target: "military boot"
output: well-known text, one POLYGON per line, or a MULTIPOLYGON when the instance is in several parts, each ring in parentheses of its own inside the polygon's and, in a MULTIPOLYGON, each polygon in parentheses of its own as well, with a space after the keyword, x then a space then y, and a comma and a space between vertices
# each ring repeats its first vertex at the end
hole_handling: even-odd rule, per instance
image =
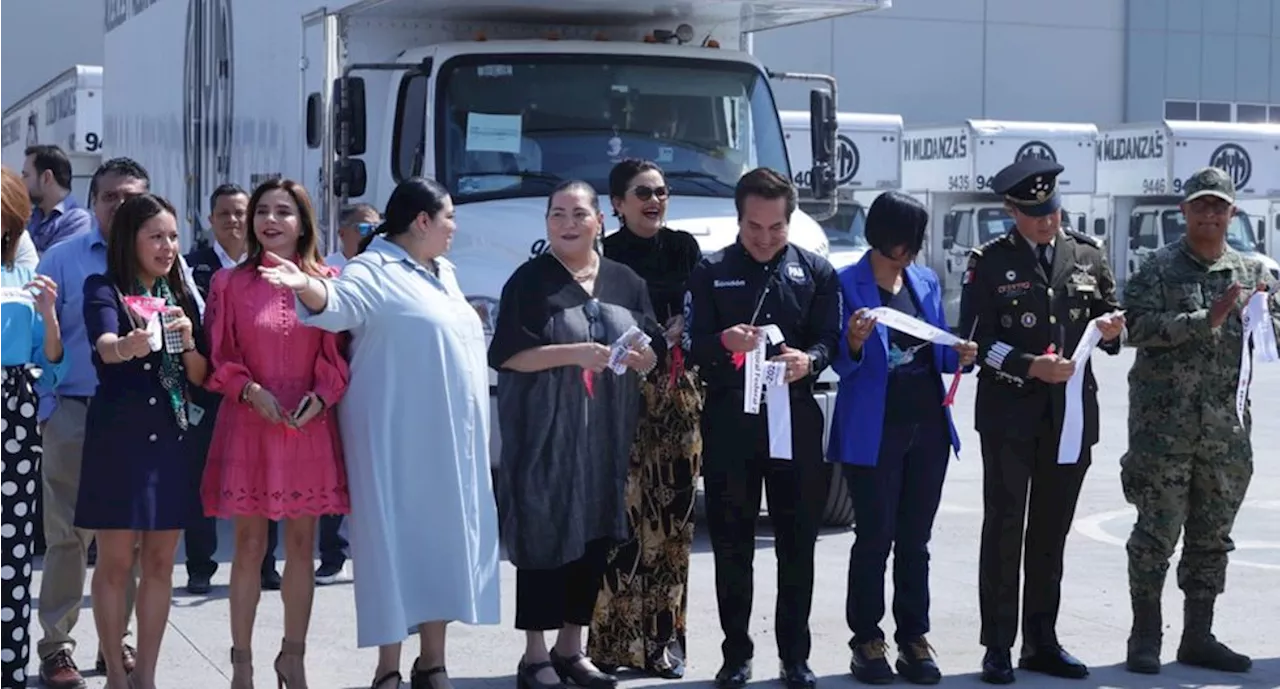
POLYGON ((1161 603, 1159 599, 1150 599, 1132 598, 1132 627, 1128 642, 1126 669, 1131 672, 1145 674, 1159 674, 1161 667, 1162 621, 1161 603))
POLYGON ((1178 663, 1226 672, 1248 672, 1251 668, 1252 662, 1250 658, 1232 650, 1217 640, 1211 632, 1215 599, 1211 597, 1207 598, 1196 598, 1188 597, 1185 602, 1184 613, 1184 628, 1177 656, 1178 663))

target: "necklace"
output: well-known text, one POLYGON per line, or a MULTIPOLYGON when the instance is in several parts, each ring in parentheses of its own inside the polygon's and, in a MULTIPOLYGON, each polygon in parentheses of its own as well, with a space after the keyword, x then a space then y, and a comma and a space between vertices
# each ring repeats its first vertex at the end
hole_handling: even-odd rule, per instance
POLYGON ((599 265, 599 256, 592 252, 593 259, 589 265, 582 269, 577 271, 570 268, 554 251, 550 251, 551 255, 560 263, 576 282, 586 282, 594 277, 599 265))

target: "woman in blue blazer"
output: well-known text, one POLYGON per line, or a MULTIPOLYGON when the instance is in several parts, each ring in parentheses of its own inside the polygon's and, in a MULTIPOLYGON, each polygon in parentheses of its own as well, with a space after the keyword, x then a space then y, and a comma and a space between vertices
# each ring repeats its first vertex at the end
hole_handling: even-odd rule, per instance
POLYGON ((924 635, 929 631, 928 544, 952 448, 958 453, 960 445, 949 409, 943 406, 945 392, 942 374, 971 368, 978 349, 971 341, 951 347, 931 344, 879 324, 866 315, 869 309, 887 306, 946 330, 939 282, 933 270, 913 263, 924 242, 928 211, 918 200, 899 192, 885 192, 871 204, 866 223, 866 236, 871 248, 858 263, 839 271, 843 303, 844 333, 833 366, 841 378, 827 457, 842 463, 855 508, 857 537, 851 551, 846 614, 852 634, 852 672, 860 682, 876 684, 892 682, 895 676, 886 659, 888 647, 879 624, 885 613, 885 571, 891 547, 894 551, 894 610, 898 673, 913 683, 934 684, 941 674, 924 635))

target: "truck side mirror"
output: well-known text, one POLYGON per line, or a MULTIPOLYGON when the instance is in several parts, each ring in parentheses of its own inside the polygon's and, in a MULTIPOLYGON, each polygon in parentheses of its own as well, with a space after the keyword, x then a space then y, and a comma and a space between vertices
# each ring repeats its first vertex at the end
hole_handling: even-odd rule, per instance
POLYGON ((322 142, 321 133, 323 128, 321 92, 314 92, 309 94, 306 103, 306 144, 308 148, 315 149, 320 147, 322 142))
POLYGON ((347 77, 335 80, 333 88, 335 150, 342 151, 344 123, 346 131, 347 154, 351 156, 363 155, 366 151, 366 110, 365 83, 362 77, 347 77), (342 95, 345 87, 347 98, 347 108, 342 107, 342 95))
POLYGON ((334 162, 334 191, 349 198, 362 196, 366 193, 367 179, 367 171, 363 160, 356 158, 348 158, 345 162, 338 160, 334 162))
POLYGON ((1266 231, 1264 219, 1259 218, 1256 223, 1256 232, 1258 249, 1259 253, 1266 254, 1266 231))
POLYGON ((838 122, 834 99, 829 91, 816 89, 810 93, 810 126, 812 159, 813 163, 811 170, 811 190, 813 199, 826 199, 835 193, 835 175, 832 167, 835 155, 834 144, 838 122))

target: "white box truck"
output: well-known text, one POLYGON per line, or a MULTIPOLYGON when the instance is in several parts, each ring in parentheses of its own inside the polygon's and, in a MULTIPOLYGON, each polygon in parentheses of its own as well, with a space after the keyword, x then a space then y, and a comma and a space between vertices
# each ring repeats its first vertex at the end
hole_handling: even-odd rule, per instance
MULTIPOLYGON (((736 241, 734 186, 741 173, 760 165, 792 174, 770 78, 806 79, 826 84, 811 95, 817 174, 829 182, 836 130, 835 80, 829 76, 771 73, 746 51, 751 31, 885 8, 891 0, 784 0, 772 3, 710 0, 684 2, 580 0, 545 1, 377 0, 323 4, 317 0, 156 0, 145 3, 108 3, 105 63, 111 96, 105 113, 110 153, 131 155, 150 168, 154 190, 171 198, 187 222, 185 241, 201 236, 208 194, 219 182, 234 181, 249 186, 278 175, 300 180, 311 192, 332 240, 339 206, 361 200, 382 207, 399 180, 415 175, 434 177, 450 189, 457 211, 458 230, 449 257, 456 264, 460 285, 491 331, 504 282, 521 263, 545 250, 545 197, 561 179, 584 178, 605 194, 609 169, 624 157, 650 157, 663 167, 674 192, 668 215, 670 226, 691 232, 708 253, 736 241)), ((792 242, 826 256, 829 242, 813 217, 798 211, 791 222, 792 242)), ((837 465, 832 466, 830 521, 847 524, 853 518, 837 465)), ((816 394, 829 419, 834 403, 834 387, 823 383, 816 394)), ((492 432, 496 460, 499 433, 492 432)))
POLYGON ((1148 124, 1129 124, 1104 129, 1100 135, 1098 158, 1098 192, 1109 198, 1112 235, 1110 258, 1121 284, 1137 270, 1145 256, 1186 233, 1185 219, 1178 208, 1184 182, 1199 168, 1217 166, 1231 174, 1236 185, 1238 208, 1228 227, 1227 241, 1238 251, 1259 257, 1280 280, 1280 266, 1260 251, 1258 230, 1246 208, 1262 218, 1269 213, 1269 200, 1280 199, 1280 125, 1167 121, 1148 124))
MULTIPOLYGON (((865 236, 866 213, 871 203, 882 191, 901 188, 901 175, 903 120, 900 115, 839 112, 838 117, 836 153, 832 164, 839 204, 836 214, 819 222, 830 244, 830 261, 837 270, 858 262, 868 248, 865 236)), ((780 114, 794 181, 800 194, 800 207, 817 214, 826 209, 827 201, 813 199, 811 179, 812 158, 810 113, 801 111, 784 111, 780 114)))
POLYGON ((3 149, 0 158, 4 164, 20 174, 25 160, 25 150, 28 146, 40 144, 60 146, 69 157, 72 167, 72 194, 81 205, 88 205, 88 183, 100 163, 103 144, 103 70, 102 66, 76 65, 66 70, 4 111, 2 130, 3 149))
MULTIPOLYGON (((990 191, 991 179, 1005 166, 1028 157, 1040 157, 1056 161, 1066 168, 1057 180, 1065 209, 1087 207, 1096 185, 1095 149, 1098 131, 1094 124, 970 120, 956 125, 942 126, 908 127, 904 134, 902 176, 904 189, 924 201, 930 208, 930 230, 923 258, 938 274, 944 290, 944 311, 952 328, 958 323, 962 277, 971 250, 1010 231, 1013 221, 1004 209, 1003 199, 990 191)), ((1084 213, 1076 212, 1072 226, 1081 232, 1090 228, 1084 213)))

